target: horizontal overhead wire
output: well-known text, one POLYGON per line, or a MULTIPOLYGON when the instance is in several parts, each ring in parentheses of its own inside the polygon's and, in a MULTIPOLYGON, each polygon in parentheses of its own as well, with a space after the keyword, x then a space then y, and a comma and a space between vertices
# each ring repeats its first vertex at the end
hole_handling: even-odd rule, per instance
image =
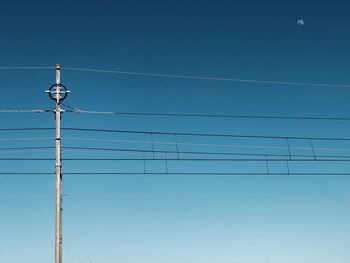
POLYGON ((52 150, 56 148, 55 147, 49 146, 35 146, 33 147, 0 147, 0 152, 19 152, 42 151, 52 150))
POLYGON ((22 137, 18 137, 16 138, 0 138, 0 141, 28 141, 45 140, 53 140, 56 138, 52 137, 28 137, 20 138, 22 137))
POLYGON ((54 158, 40 158, 32 157, 34 158, 22 157, 24 158, 20 157, 0 157, 0 161, 52 161, 56 159, 54 158))
MULTIPOLYGON (((267 161, 271 162, 278 161, 287 162, 285 161, 292 162, 305 162, 303 161, 310 162, 349 162, 350 160, 348 158, 338 159, 336 158, 322 159, 310 157, 308 158, 265 158, 267 159, 257 158, 180 158, 182 159, 174 158, 63 158, 62 161, 174 161, 178 162, 187 161, 210 161, 214 162, 217 161, 221 162, 244 161, 242 162, 249 161, 267 161)), ((6 158, 0 158, 0 160, 6 160, 6 158)), ((55 160, 53 159, 45 159, 48 160, 55 160)))
POLYGON ((0 109, 0 113, 41 113, 52 112, 52 110, 48 110, 36 109, 32 110, 20 109, 0 109))
MULTIPOLYGON (((253 135, 231 134, 207 133, 196 133, 174 132, 148 131, 126 130, 103 129, 87 128, 64 127, 60 130, 67 131, 79 131, 92 132, 115 133, 143 134, 164 135, 192 136, 209 137, 219 137, 242 138, 246 138, 269 139, 279 139, 312 140, 324 140, 333 141, 331 140, 340 141, 350 141, 350 138, 325 137, 321 137, 289 136, 282 136, 260 135, 253 135)), ((0 128, 0 131, 32 131, 51 130, 55 130, 55 128, 43 127, 31 127, 27 128, 0 128)), ((46 139, 52 139, 50 138, 43 138, 46 139)), ((95 138, 91 140, 96 140, 95 138)))
POLYGON ((219 118, 242 119, 268 119, 291 120, 317 120, 338 121, 350 121, 350 117, 326 117, 304 116, 279 116, 257 115, 234 115, 212 114, 201 114, 179 113, 162 113, 140 112, 121 112, 103 111, 99 111, 83 110, 74 108, 69 110, 64 110, 67 112, 71 112, 81 114, 109 115, 122 116, 141 116, 164 117, 188 117, 211 118, 219 118))
MULTIPOLYGON (((213 114, 203 114, 181 113, 162 113, 140 112, 121 112, 101 111, 97 111, 83 110, 71 107, 67 105, 62 104, 72 109, 61 110, 64 112, 73 113, 104 115, 127 116, 149 116, 156 117, 154 116, 163 117, 188 117, 211 118, 219 118, 242 119, 267 119, 290 120, 305 120, 340 121, 350 121, 350 117, 328 117, 306 116, 280 116, 258 115, 235 115, 213 114)), ((53 109, 0 109, 0 113, 44 113, 53 112, 53 109)))
POLYGON ((26 69, 30 70, 45 69, 45 70, 48 69, 55 69, 55 67, 49 66, 0 66, 0 70, 28 70, 26 69))
POLYGON ((43 127, 30 127, 26 128, 23 127, 19 128, 0 128, 0 131, 32 131, 49 130, 55 130, 55 128, 43 127))
MULTIPOLYGON (((72 176, 100 176, 104 175, 109 176, 163 176, 190 176, 199 177, 203 176, 214 177, 239 177, 250 176, 257 177, 262 176, 271 177, 275 176, 288 177, 339 177, 346 177, 350 176, 350 172, 311 172, 292 172, 288 173, 284 172, 273 172, 269 173, 265 172, 64 172, 63 175, 72 176)), ((0 175, 5 176, 10 175, 54 175, 54 172, 0 172, 0 175)))
POLYGON ((0 194, 0 199, 4 199, 21 198, 33 198, 50 197, 54 197, 54 195, 50 194, 0 194))
POLYGON ((304 173, 289 172, 291 173, 283 172, 276 173, 258 172, 69 172, 65 175, 155 175, 166 176, 170 175, 179 176, 183 175, 183 176, 187 175, 198 176, 350 176, 350 173, 333 173, 335 172, 323 173, 320 172, 316 173, 312 173, 308 172, 304 173))
POLYGON ((125 200, 173 200, 196 201, 222 201, 245 202, 257 202, 255 201, 262 202, 318 202, 342 202, 346 203, 350 202, 350 199, 304 199, 306 198, 300 199, 288 199, 266 198, 257 198, 235 197, 199 197, 197 196, 193 197, 185 196, 163 195, 129 195, 107 194, 65 194, 62 196, 67 197, 92 198, 109 198, 125 200))
MULTIPOLYGON (((269 149, 294 150, 317 150, 340 151, 350 151, 350 148, 326 148, 320 147, 322 148, 316 147, 298 147, 276 146, 255 145, 227 144, 222 144, 200 143, 193 143, 171 142, 149 141, 142 141, 115 139, 116 140, 111 139, 107 139, 79 138, 66 137, 61 139, 76 141, 84 141, 107 142, 116 142, 136 144, 165 145, 173 145, 194 146, 211 147, 244 148, 269 149)), ((108 150, 113 150, 113 148, 101 148, 108 150)))
POLYGON ((253 153, 231 152, 220 152, 198 151, 188 151, 180 150, 182 151, 164 150, 137 149, 113 148, 105 148, 85 147, 65 146, 61 148, 65 150, 65 152, 69 150, 80 150, 84 152, 93 151, 103 151, 101 152, 108 151, 116 152, 119 154, 128 154, 151 153, 159 153, 179 155, 203 155, 226 156, 253 156, 267 158, 267 157, 298 158, 313 158, 332 159, 330 158, 350 159, 350 155, 322 155, 316 154, 318 155, 304 154, 285 154, 263 153, 253 153))
POLYGON ((205 133, 196 133, 174 132, 148 131, 125 130, 105 129, 85 128, 63 127, 62 130, 69 131, 82 131, 91 132, 114 133, 127 133, 132 134, 165 135, 189 136, 210 137, 218 137, 241 138, 246 138, 269 139, 291 139, 300 140, 326 140, 333 141, 331 140, 340 141, 350 141, 350 138, 325 137, 315 137, 293 136, 281 136, 259 135, 253 135, 231 134, 205 133))
POLYGON ((56 173, 52 172, 0 172, 0 175, 53 175, 56 173))
MULTIPOLYGON (((340 158, 342 159, 334 158, 321 158, 323 159, 310 157, 308 158, 265 158, 267 159, 259 158, 180 158, 182 159, 174 158, 62 158, 62 161, 165 161, 186 162, 190 161, 201 162, 205 161, 208 162, 253 162, 255 161, 260 162, 260 161, 264 162, 268 161, 269 162, 349 162, 350 160, 349 158, 340 158)), ((35 157, 31 158, 25 157, 0 157, 0 161, 52 161, 56 158, 39 158, 35 157)))
MULTIPOLYGON (((246 138, 269 139, 279 139, 312 140, 326 140, 333 141, 331 140, 340 141, 350 141, 350 138, 325 137, 321 137, 289 136, 282 136, 260 135, 253 135, 231 134, 207 133, 196 133, 174 132, 151 131, 129 130, 102 129, 88 128, 66 127, 62 127, 61 130, 66 131, 79 131, 92 132, 115 133, 143 134, 162 135, 192 136, 207 137, 219 137, 242 138, 246 138)), ((43 127, 31 127, 27 128, 0 128, 0 131, 30 131, 51 130, 55 130, 55 128, 43 127)))
MULTIPOLYGON (((216 197, 194 196, 163 195, 131 195, 109 194, 86 194, 61 194, 65 198, 107 198, 123 200, 150 200, 148 201, 157 200, 192 201, 229 202, 288 202, 299 203, 303 202, 308 203, 349 203, 350 199, 331 199, 309 198, 297 198, 293 199, 289 198, 258 198, 236 197, 216 197)), ((7 199, 30 198, 53 198, 56 196, 52 194, 39 194, 0 194, 0 199, 7 199)))

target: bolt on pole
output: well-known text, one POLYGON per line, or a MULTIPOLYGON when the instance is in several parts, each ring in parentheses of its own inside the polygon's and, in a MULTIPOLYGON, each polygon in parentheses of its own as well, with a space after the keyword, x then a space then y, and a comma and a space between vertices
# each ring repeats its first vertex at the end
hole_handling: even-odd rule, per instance
POLYGON ((61 103, 67 96, 69 92, 60 82, 60 66, 58 63, 56 66, 56 83, 50 87, 50 89, 46 91, 49 95, 51 99, 55 101, 55 109, 54 109, 56 125, 56 131, 55 142, 56 146, 55 155, 55 164, 56 186, 56 199, 55 222, 55 263, 62 263, 62 210, 62 170, 61 147, 61 115, 63 111, 61 108, 61 103))

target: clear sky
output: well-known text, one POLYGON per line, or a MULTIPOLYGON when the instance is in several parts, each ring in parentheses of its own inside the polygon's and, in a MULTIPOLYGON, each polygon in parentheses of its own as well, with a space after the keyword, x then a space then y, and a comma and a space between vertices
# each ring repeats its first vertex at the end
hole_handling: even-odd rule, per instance
MULTIPOLYGON (((2 2, 0 21, 0 66, 56 66, 114 70, 155 73, 311 83, 350 84, 348 65, 350 59, 349 4, 345 1, 122 1, 14 1, 2 2), (298 19, 304 19, 304 26, 297 25, 298 19)), ((64 176, 63 254, 65 263, 93 262, 100 263, 213 263, 349 263, 350 223, 350 178, 345 176, 252 176, 148 175, 96 175, 64 176)), ((72 71, 62 69, 61 82, 72 91, 65 103, 70 106, 87 110, 133 112, 293 116, 350 117, 350 89, 345 87, 304 86, 245 83, 72 71)), ((45 263, 54 261, 54 175, 0 175, 0 262, 23 263, 45 263)), ((62 127, 194 133, 209 133, 253 135, 349 138, 350 121, 164 117, 99 115, 63 113, 62 127)), ((53 109, 53 103, 44 92, 55 80, 55 70, 2 70, 0 74, 0 109, 53 109)), ((216 151, 253 153, 288 154, 285 139, 245 139, 178 136, 179 151, 216 151), (191 146, 185 143, 238 145, 242 148, 191 146)), ((63 131, 63 146, 150 149, 150 135, 114 134, 63 131), (69 140, 71 138, 144 141, 139 143, 85 141, 69 140)), ((165 161, 106 161, 64 161, 63 171, 70 172, 165 172, 165 161)), ((168 170, 191 172, 266 172, 266 162, 190 162, 168 161, 168 170)), ((1 113, 0 128, 33 127, 54 127, 54 116, 50 113, 1 113)), ((345 162, 291 162, 288 167, 294 173, 321 172, 350 172, 350 165, 345 162)), ((54 161, 1 161, 0 172, 54 172, 54 161)), ((350 155, 345 149, 350 149, 350 141, 313 141, 316 155, 350 155), (342 148, 343 151, 323 150, 319 148, 342 148)), ((108 158, 126 156, 120 153, 64 150, 63 158, 108 158)), ((0 131, 0 139, 54 137, 54 130, 19 132, 0 131)), ((54 150, 13 152, 1 149, 0 157, 54 157, 54 150)), ((53 140, 14 141, 0 140, 0 147, 55 146, 53 140)), ((312 154, 309 140, 289 140, 292 154, 312 154)), ((269 162, 271 172, 286 172, 286 162, 269 162)), ((153 141, 175 143, 172 135, 153 135, 153 141)), ((155 150, 174 150, 174 144, 155 144, 155 150)), ((156 158, 166 157, 158 153, 156 158)))

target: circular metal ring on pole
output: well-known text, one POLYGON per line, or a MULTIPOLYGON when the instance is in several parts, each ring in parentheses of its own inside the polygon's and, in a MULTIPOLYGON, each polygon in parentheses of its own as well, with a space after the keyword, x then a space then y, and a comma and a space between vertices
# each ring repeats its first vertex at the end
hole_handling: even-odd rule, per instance
POLYGON ((52 100, 57 101, 57 96, 59 95, 59 102, 61 102, 67 97, 69 92, 66 87, 62 84, 53 84, 49 89, 47 92, 52 100), (57 86, 59 86, 59 93, 58 95, 57 92, 57 86))

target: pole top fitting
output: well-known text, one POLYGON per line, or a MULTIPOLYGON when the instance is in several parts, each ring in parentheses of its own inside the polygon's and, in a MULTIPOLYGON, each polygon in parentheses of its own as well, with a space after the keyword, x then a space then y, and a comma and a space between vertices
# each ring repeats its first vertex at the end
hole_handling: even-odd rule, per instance
POLYGON ((49 94, 50 98, 58 103, 60 103, 67 97, 70 92, 63 84, 53 84, 49 89, 45 91, 45 92, 49 94))
POLYGON ((60 70, 60 64, 56 64, 56 70, 60 70))

